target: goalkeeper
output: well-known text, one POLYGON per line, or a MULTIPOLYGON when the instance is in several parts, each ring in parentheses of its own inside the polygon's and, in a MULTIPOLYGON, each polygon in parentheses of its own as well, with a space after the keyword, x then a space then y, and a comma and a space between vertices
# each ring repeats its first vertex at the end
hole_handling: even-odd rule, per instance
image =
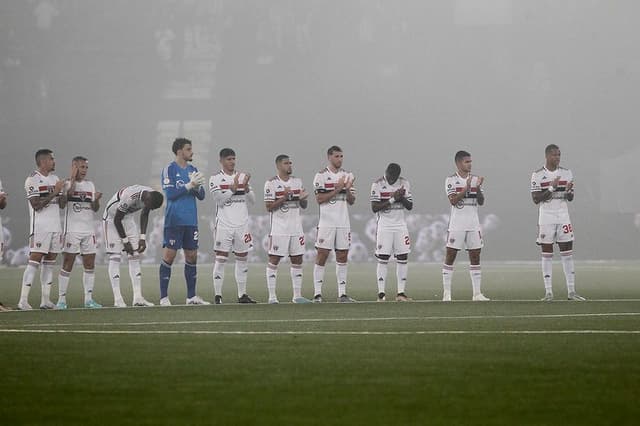
POLYGON ((168 290, 171 273, 171 268, 178 250, 183 249, 185 259, 184 272, 187 290, 186 305, 205 305, 210 304, 196 294, 197 259, 198 237, 196 198, 202 201, 205 197, 205 192, 203 186, 206 182, 205 177, 191 163, 193 155, 192 142, 184 138, 178 138, 173 142, 172 150, 175 155, 175 160, 163 169, 161 179, 167 201, 164 220, 164 234, 162 259, 159 269, 160 291, 160 306, 171 306, 168 290))

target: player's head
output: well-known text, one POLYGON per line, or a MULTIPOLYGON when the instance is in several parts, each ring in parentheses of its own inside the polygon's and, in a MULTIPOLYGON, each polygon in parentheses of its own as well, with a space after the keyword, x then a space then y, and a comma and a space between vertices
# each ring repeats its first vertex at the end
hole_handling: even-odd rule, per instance
POLYGON ((53 151, 49 149, 39 149, 35 155, 35 159, 37 167, 41 170, 48 173, 55 170, 55 161, 53 151))
POLYGON ((471 170, 472 162, 471 155, 468 151, 460 150, 455 155, 454 159, 457 167, 459 171, 469 173, 471 170))
POLYGON ((335 145, 330 147, 327 151, 327 156, 330 164, 333 168, 338 169, 342 168, 343 158, 343 153, 342 149, 338 146, 335 145))
POLYGON ((76 180, 81 181, 85 179, 88 171, 88 159, 83 156, 75 156, 72 160, 72 164, 78 169, 77 173, 74 177, 76 180))
POLYGON ((142 198, 143 198, 143 202, 146 208, 153 210, 158 208, 162 206, 164 198, 163 194, 158 191, 144 191, 142 198))
POLYGON ((398 179, 400 177, 401 169, 400 165, 399 165, 395 163, 390 163, 387 167, 385 173, 386 180, 391 184, 394 184, 398 179))
POLYGON ((236 159, 236 155, 234 150, 230 148, 222 148, 219 153, 220 162, 223 170, 227 173, 233 173, 235 170, 236 159))
POLYGON ((546 167, 554 169, 559 166, 561 156, 561 152, 559 146, 555 144, 550 144, 546 146, 545 151, 546 167))
POLYGON ((192 161, 193 154, 192 147, 192 142, 185 138, 176 138, 172 145, 172 150, 176 157, 184 161, 192 161))
POLYGON ((292 162, 289 156, 285 154, 281 154, 276 157, 275 162, 277 170, 279 175, 283 174, 290 175, 292 174, 292 162))

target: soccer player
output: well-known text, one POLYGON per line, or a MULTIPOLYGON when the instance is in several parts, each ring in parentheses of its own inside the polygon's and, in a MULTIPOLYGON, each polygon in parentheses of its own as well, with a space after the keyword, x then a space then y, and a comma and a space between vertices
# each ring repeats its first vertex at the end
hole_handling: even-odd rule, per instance
POLYGON ((95 261, 97 246, 95 231, 95 214, 100 206, 101 192, 97 192, 94 183, 86 179, 88 170, 88 159, 82 156, 75 156, 72 161, 70 177, 65 183, 64 191, 67 201, 64 217, 63 246, 63 265, 58 276, 59 290, 57 309, 67 309, 66 295, 71 273, 77 254, 81 254, 83 266, 84 307, 89 308, 98 308, 102 306, 93 300, 93 290, 95 279, 95 261))
POLYGON ((553 301, 552 278, 553 244, 558 243, 567 288, 569 300, 582 301, 587 300, 575 292, 575 276, 572 250, 574 235, 567 203, 574 200, 574 181, 572 171, 559 166, 561 156, 561 152, 558 146, 550 143, 545 149, 545 166, 533 172, 531 179, 531 193, 533 202, 539 206, 538 233, 537 244, 541 246, 542 254, 541 263, 545 293, 543 301, 553 301))
POLYGON ((114 307, 126 307, 120 289, 120 272, 121 252, 125 252, 128 257, 129 274, 132 282, 133 294, 133 306, 153 306, 154 304, 144 299, 142 294, 141 283, 142 279, 140 261, 140 254, 146 250, 146 233, 150 211, 161 207, 164 199, 163 194, 149 187, 140 185, 125 186, 114 194, 108 202, 103 214, 103 221, 106 249, 109 259, 108 271, 114 297, 114 307), (140 216, 140 229, 138 229, 132 214, 142 209, 140 216))
POLYGON ((55 159, 53 153, 50 149, 41 149, 36 152, 35 157, 37 168, 25 181, 25 188, 29 204, 30 222, 30 236, 29 241, 30 253, 28 263, 23 275, 20 298, 17 307, 21 310, 31 310, 32 306, 28 302, 29 293, 36 273, 41 263, 40 278, 42 291, 40 309, 54 309, 55 305, 50 301, 50 292, 53 279, 53 270, 57 255, 62 250, 62 239, 60 217, 60 210, 66 206, 66 198, 62 191, 65 182, 53 173, 55 169, 55 159))
POLYGON ((378 260, 376 273, 378 286, 378 302, 386 301, 385 288, 388 264, 391 254, 395 256, 397 262, 396 266, 397 288, 396 301, 405 302, 413 300, 405 294, 408 268, 408 254, 410 250, 410 240, 405 215, 405 210, 412 210, 413 204, 409 181, 400 176, 401 168, 397 163, 391 163, 386 167, 385 175, 374 182, 371 187, 371 206, 373 211, 377 216, 376 239, 376 248, 375 255, 378 260))
POLYGON ((271 218, 271 227, 269 235, 268 264, 266 268, 266 277, 270 304, 279 304, 276 293, 277 268, 282 257, 289 255, 291 263, 290 274, 292 280, 293 292, 292 303, 311 303, 309 299, 302 297, 301 291, 303 278, 302 265, 303 255, 305 251, 305 240, 299 208, 306 209, 308 204, 308 194, 300 178, 292 176, 292 161, 288 155, 282 154, 277 156, 275 160, 277 175, 265 182, 264 189, 264 201, 271 218))
POLYGON ((167 202, 165 211, 164 224, 163 256, 159 269, 161 306, 171 306, 168 296, 168 290, 171 273, 171 267, 179 249, 183 249, 185 258, 184 273, 187 289, 186 305, 208 305, 209 303, 196 294, 198 231, 196 199, 201 200, 205 199, 205 190, 203 186, 207 183, 205 176, 190 163, 193 157, 192 141, 184 138, 178 138, 173 141, 172 150, 175 155, 175 160, 163 169, 161 179, 167 202))
POLYGON ((221 171, 210 177, 209 188, 217 207, 214 234, 214 248, 216 256, 213 271, 214 295, 214 304, 222 304, 222 289, 224 277, 224 270, 230 251, 234 252, 236 260, 235 267, 235 277, 237 285, 238 303, 256 303, 246 292, 247 275, 248 271, 247 262, 248 251, 252 246, 252 237, 248 227, 249 219, 247 203, 253 204, 255 200, 255 195, 249 185, 250 173, 236 171, 236 155, 233 149, 223 148, 219 154, 221 166, 221 171))
POLYGON ((480 254, 483 242, 478 213, 478 206, 484 205, 485 197, 482 188, 484 177, 471 175, 472 163, 471 154, 465 151, 458 151, 455 155, 456 173, 446 178, 445 185, 446 192, 451 206, 451 211, 448 228, 445 260, 442 268, 443 280, 443 301, 451 301, 451 284, 454 264, 458 251, 464 248, 468 251, 470 263, 470 273, 473 291, 473 301, 489 301, 481 292, 481 277, 480 254))
MULTIPOLYGON (((0 215, 0 261, 1 263, 4 252, 4 231, 2 225, 2 219, 0 215)), ((7 201, 7 195, 4 191, 2 186, 2 182, 0 180, 0 210, 6 209, 7 201)), ((6 308, 0 301, 0 311, 7 311, 10 309, 6 308)))
POLYGON ((356 302, 346 292, 348 254, 351 242, 350 223, 348 206, 355 203, 354 175, 342 168, 344 154, 339 146, 333 146, 328 149, 327 154, 329 165, 315 175, 313 183, 317 202, 320 206, 320 212, 316 243, 317 254, 313 272, 314 278, 314 303, 322 303, 322 288, 326 262, 331 250, 335 250, 336 262, 336 273, 338 284, 338 301, 345 303, 356 302))

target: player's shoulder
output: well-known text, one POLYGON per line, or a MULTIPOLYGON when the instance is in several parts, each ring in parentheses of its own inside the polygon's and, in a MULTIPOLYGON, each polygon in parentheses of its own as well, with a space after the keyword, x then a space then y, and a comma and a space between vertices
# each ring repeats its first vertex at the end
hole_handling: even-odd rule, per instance
POLYGON ((567 173, 571 173, 571 170, 570 169, 566 167, 558 166, 558 169, 562 172, 567 173))
POLYGON ((273 176, 269 178, 268 178, 266 182, 268 183, 272 183, 278 180, 278 176, 276 175, 273 176))
POLYGON ((445 179, 447 181, 454 180, 458 178, 458 177, 457 173, 453 173, 455 174, 448 175, 445 179))
POLYGON ((381 176, 377 178, 373 181, 373 184, 381 184, 385 182, 385 180, 384 176, 381 176))
POLYGON ((541 167, 533 171, 533 174, 536 174, 543 173, 545 169, 544 165, 543 167, 541 167))

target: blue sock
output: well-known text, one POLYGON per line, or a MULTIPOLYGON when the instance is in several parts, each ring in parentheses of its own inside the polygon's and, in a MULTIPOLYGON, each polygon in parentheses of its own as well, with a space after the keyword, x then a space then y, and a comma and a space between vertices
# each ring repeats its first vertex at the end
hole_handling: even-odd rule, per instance
POLYGON ((160 264, 159 270, 160 288, 160 298, 168 297, 168 291, 169 283, 171 275, 171 265, 162 260, 160 264))
POLYGON ((190 298, 194 297, 196 294, 196 285, 197 269, 196 264, 190 264, 185 262, 184 272, 187 288, 187 297, 190 298))

